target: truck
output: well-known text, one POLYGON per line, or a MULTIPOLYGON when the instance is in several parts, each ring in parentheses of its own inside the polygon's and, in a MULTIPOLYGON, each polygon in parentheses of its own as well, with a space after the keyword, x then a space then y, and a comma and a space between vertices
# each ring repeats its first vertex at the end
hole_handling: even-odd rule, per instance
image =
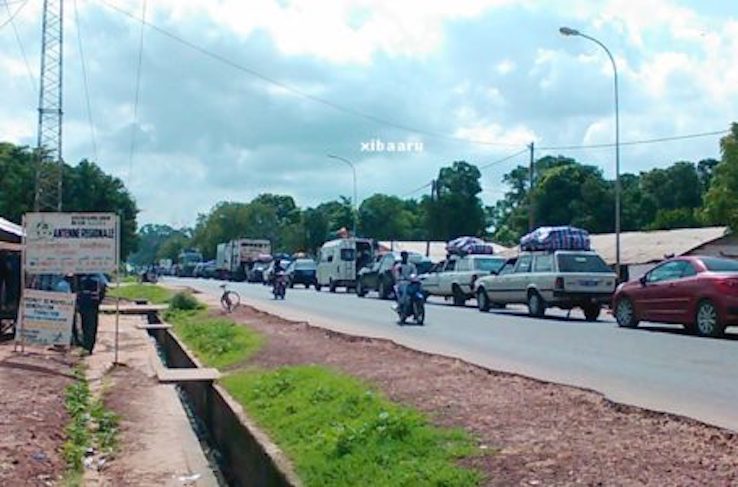
POLYGON ((347 291, 356 287, 358 271, 363 267, 371 263, 374 258, 374 248, 372 240, 352 237, 337 239, 324 243, 320 250, 317 262, 315 290, 319 292, 322 287, 328 287, 330 292, 335 292, 337 287, 344 287, 347 291))
POLYGON ((197 249, 185 249, 178 255, 177 262, 177 269, 176 273, 177 277, 193 277, 194 269, 197 264, 203 262, 203 256, 197 249))
POLYGON ((271 241, 263 239, 248 239, 242 238, 223 243, 217 245, 216 250, 216 273, 218 278, 227 280, 242 281, 246 279, 248 272, 256 261, 262 256, 271 254, 271 241))

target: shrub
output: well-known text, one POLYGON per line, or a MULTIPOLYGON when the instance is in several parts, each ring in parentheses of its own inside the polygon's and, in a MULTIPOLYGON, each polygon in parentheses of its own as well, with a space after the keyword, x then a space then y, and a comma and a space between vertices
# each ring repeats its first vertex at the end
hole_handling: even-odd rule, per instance
POLYGON ((177 293, 171 298, 169 305, 171 310, 182 310, 186 311, 191 310, 195 310, 201 308, 200 304, 194 296, 189 292, 182 291, 177 293))

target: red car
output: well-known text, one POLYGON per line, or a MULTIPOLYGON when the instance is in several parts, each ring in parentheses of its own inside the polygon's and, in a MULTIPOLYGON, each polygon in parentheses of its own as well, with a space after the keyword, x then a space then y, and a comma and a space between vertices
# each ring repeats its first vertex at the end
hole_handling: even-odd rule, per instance
POLYGON ((682 324, 691 332, 703 336, 717 337, 723 334, 726 326, 738 325, 738 261, 722 258, 693 256, 670 259, 654 268, 637 281, 630 281, 619 286, 613 298, 613 310, 619 326, 633 329, 642 321, 682 324))

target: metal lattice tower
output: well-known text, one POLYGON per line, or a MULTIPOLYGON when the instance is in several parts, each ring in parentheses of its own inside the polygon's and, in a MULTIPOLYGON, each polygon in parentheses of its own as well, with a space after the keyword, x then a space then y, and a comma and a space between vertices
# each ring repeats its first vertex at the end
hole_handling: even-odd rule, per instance
POLYGON ((61 211, 62 197, 62 81, 63 55, 63 0, 44 0, 40 83, 38 117, 38 155, 36 171, 36 183, 34 207, 36 211, 61 211))

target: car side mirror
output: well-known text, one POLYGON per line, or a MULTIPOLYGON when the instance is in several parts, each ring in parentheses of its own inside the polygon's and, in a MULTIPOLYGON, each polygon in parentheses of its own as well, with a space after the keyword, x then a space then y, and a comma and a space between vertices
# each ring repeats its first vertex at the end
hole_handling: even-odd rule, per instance
POLYGON ((645 287, 647 283, 647 276, 645 275, 641 277, 640 277, 639 281, 642 287, 645 287))
POLYGON ((498 271, 494 270, 491 270, 490 273, 490 275, 498 275, 498 271))

